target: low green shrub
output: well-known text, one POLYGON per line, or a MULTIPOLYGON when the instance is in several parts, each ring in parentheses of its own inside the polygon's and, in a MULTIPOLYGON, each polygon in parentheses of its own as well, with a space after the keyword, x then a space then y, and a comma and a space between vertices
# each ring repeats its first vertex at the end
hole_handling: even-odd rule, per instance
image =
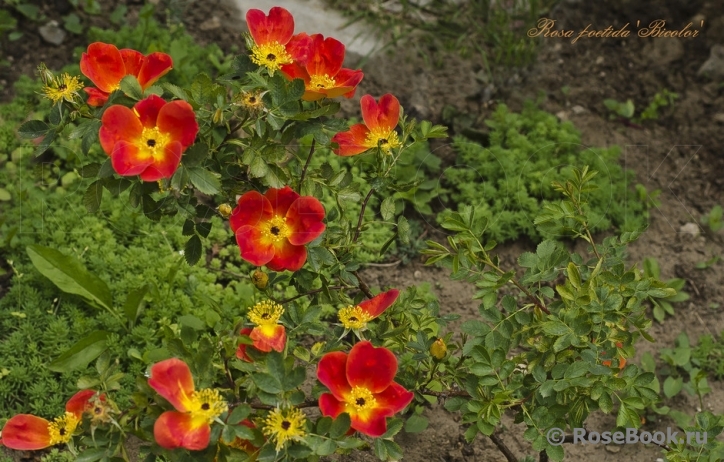
MULTIPOLYGON (((583 145, 580 134, 570 122, 559 122, 555 116, 542 110, 529 100, 521 113, 511 112, 506 105, 500 104, 486 124, 490 127, 489 146, 483 146, 462 136, 455 137, 453 144, 458 154, 457 165, 444 173, 452 191, 451 196, 458 209, 463 206, 474 206, 478 215, 488 220, 487 237, 499 242, 507 241, 526 236, 535 241, 563 235, 561 230, 555 230, 546 234, 535 228, 534 219, 539 211, 557 199, 550 182, 556 178, 570 178, 572 169, 586 165, 601 173, 591 182, 598 188, 586 192, 586 215, 590 217, 590 228, 595 232, 615 227, 622 231, 631 231, 642 228, 646 221, 649 198, 642 186, 637 187, 638 192, 631 191, 628 186, 634 181, 634 173, 623 169, 618 163, 621 152, 619 147, 593 148, 583 145)), ((448 210, 437 217, 441 223, 451 214, 448 210)))

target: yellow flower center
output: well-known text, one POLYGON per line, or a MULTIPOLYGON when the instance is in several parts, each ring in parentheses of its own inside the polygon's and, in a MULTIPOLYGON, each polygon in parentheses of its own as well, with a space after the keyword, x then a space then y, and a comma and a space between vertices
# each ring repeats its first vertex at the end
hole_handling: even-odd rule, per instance
POLYGON ((283 65, 292 63, 293 60, 286 50, 284 45, 276 42, 252 46, 250 59, 256 64, 258 65, 267 67, 271 75, 283 65))
POLYGON ((165 147, 171 139, 168 134, 160 132, 156 126, 152 128, 144 128, 141 135, 136 144, 140 151, 139 154, 144 158, 152 157, 155 159, 162 159, 165 155, 165 147))
POLYGON ((284 217, 277 215, 270 220, 263 224, 261 232, 264 237, 271 239, 274 243, 287 239, 292 233, 290 227, 286 224, 286 220, 284 217))
POLYGON ((259 326, 273 326, 277 324, 279 319, 284 312, 282 306, 266 299, 265 301, 260 302, 250 309, 248 315, 250 321, 259 326))
POLYGON ((351 406, 355 409, 356 413, 360 413, 372 409, 376 407, 376 399, 369 389, 362 387, 354 387, 346 398, 347 406, 351 406))
POLYGON ((193 414, 194 418, 204 419, 210 424, 220 415, 228 410, 228 406, 216 389, 205 389, 203 390, 195 391, 191 397, 189 405, 189 412, 193 414))
POLYGON ((379 147, 384 153, 390 155, 392 148, 399 148, 401 144, 398 138, 397 132, 393 130, 388 132, 378 129, 371 132, 367 136, 366 141, 366 145, 372 147, 379 147))
POLYGON ((327 74, 321 75, 312 75, 308 87, 313 90, 334 88, 336 85, 336 81, 327 74))
POLYGON ((54 103, 64 100, 72 102, 78 92, 82 87, 82 85, 78 78, 79 77, 71 76, 66 73, 51 80, 42 90, 45 97, 49 99, 54 103))
POLYGON ((278 452, 283 448, 287 441, 294 440, 300 441, 305 435, 304 425, 307 417, 298 409, 294 408, 283 410, 278 408, 269 413, 264 422, 264 427, 262 430, 263 434, 267 436, 276 443, 276 451, 278 452))
POLYGON ((242 92, 239 97, 239 104, 243 107, 250 111, 254 111, 260 109, 263 105, 261 96, 261 92, 242 92))
POLYGON ((51 446, 57 444, 66 443, 70 441, 79 421, 73 413, 67 412, 63 416, 57 417, 54 421, 49 424, 50 444, 51 446))
POLYGON ((367 326, 365 324, 373 318, 359 306, 353 306, 349 306, 339 310, 338 315, 340 321, 346 329, 362 329, 367 326))

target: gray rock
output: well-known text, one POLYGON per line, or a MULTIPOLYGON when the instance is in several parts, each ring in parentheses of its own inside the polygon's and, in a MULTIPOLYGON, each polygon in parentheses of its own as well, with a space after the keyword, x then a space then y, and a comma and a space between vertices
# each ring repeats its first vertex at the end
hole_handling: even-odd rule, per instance
POLYGON ((643 52, 644 54, 651 63, 664 66, 680 59, 684 56, 684 48, 680 40, 676 39, 661 39, 657 40, 652 40, 644 47, 643 52))
POLYGON ((42 38, 47 42, 54 45, 58 46, 62 44, 67 34, 59 25, 57 21, 52 20, 43 26, 39 27, 39 32, 42 38))
POLYGON ((221 23, 220 19, 216 16, 212 16, 211 18, 203 22, 199 25, 199 28, 204 31, 217 29, 221 27, 221 23))
POLYGON ((724 78, 724 45, 714 45, 711 49, 709 59, 702 65, 697 74, 700 75, 705 75, 713 79, 717 79, 724 78))

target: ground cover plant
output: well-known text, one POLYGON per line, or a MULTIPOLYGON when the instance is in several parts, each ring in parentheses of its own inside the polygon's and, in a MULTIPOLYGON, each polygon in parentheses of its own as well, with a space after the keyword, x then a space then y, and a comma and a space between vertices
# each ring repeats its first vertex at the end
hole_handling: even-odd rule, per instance
MULTIPOLYGON (((77 392, 69 390, 38 418, 26 415, 6 421, 2 436, 6 445, 48 445, 77 429, 67 448, 87 460, 128 458, 126 436, 132 434, 150 443, 141 454, 171 460, 316 459, 332 452, 351 454, 369 444, 379 459, 399 459, 394 432, 418 432, 426 427, 425 409, 441 401, 449 411, 463 413, 465 437, 487 434, 509 460, 516 460, 500 437, 502 413, 516 414, 539 458, 561 459, 564 450, 544 441, 552 426, 582 424, 593 408, 614 413, 623 426, 637 426, 659 395, 655 371, 630 364, 635 338, 646 338, 650 325, 646 300, 669 300, 677 292, 655 276, 623 263, 626 249, 639 234, 622 232, 606 240, 593 239, 587 192, 597 177, 586 168, 555 177, 557 195, 543 212, 532 217, 542 235, 563 232, 591 245, 585 252, 571 253, 563 244, 548 240, 518 259, 520 270, 501 266, 485 233, 491 222, 465 206, 441 221, 453 234, 448 241, 430 242, 430 257, 479 288, 480 318, 452 331, 444 326, 456 316, 440 316, 440 305, 422 290, 368 287, 357 263, 385 251, 366 252, 365 237, 387 225, 387 236, 405 239, 407 221, 398 218, 403 198, 420 185, 412 184, 394 199, 395 186, 407 176, 393 173, 424 146, 425 123, 412 130, 411 120, 401 116, 398 133, 380 109, 395 107, 390 96, 363 98, 363 124, 335 128, 331 119, 289 120, 301 113, 322 109, 338 96, 330 92, 318 107, 302 102, 308 89, 296 88, 294 104, 278 105, 279 92, 289 94, 299 82, 279 80, 239 58, 217 82, 228 88, 204 99, 203 76, 175 88, 160 83, 164 105, 148 95, 158 92, 139 71, 137 85, 130 77, 99 111, 136 106, 134 98, 184 113, 182 100, 191 104, 201 135, 186 148, 173 175, 156 186, 150 178, 164 166, 131 164, 147 182, 117 172, 113 157, 127 148, 128 138, 113 141, 122 146, 109 152, 91 139, 84 154, 84 139, 97 130, 82 126, 100 116, 99 138, 103 139, 104 116, 91 112, 60 129, 52 112, 33 116, 47 126, 26 123, 20 131, 31 138, 40 128, 58 130, 49 158, 81 152, 73 182, 63 163, 40 183, 48 195, 68 193, 104 220, 113 237, 125 244, 167 249, 174 258, 199 262, 160 273, 171 280, 165 292, 144 285, 162 265, 135 253, 141 275, 125 287, 116 287, 118 273, 130 273, 126 257, 111 259, 114 268, 105 273, 99 246, 74 247, 54 234, 54 241, 40 244, 12 236, 8 242, 25 261, 14 283, 26 278, 84 312, 105 320, 104 329, 133 330, 143 323, 155 322, 153 341, 138 349, 112 348, 116 339, 95 333, 69 349, 52 366, 57 369, 83 369, 77 392), (194 301, 187 311, 174 306, 166 319, 157 319, 154 304, 186 294, 194 301), (215 282, 236 287, 226 310, 219 307, 215 282), (370 380, 369 362, 388 372, 370 380), (276 137, 301 125, 306 128, 284 140, 276 137), (234 130, 238 121, 249 122, 244 137, 234 130), (143 372, 126 368, 127 358, 135 359, 143 372), (182 273, 183 291, 176 291, 175 271, 182 273), (300 235, 319 233, 319 237, 303 245, 300 235), (270 183, 287 173, 290 186, 270 183), (327 126, 320 131, 303 123, 312 120, 327 126), (408 146, 405 132, 413 133, 417 146, 408 146), (252 106, 260 97, 268 112, 252 106), (372 143, 377 128, 385 136, 372 143), (26 422, 36 431, 17 428, 26 422), (404 419, 384 419, 391 412, 404 419), (200 191, 217 186, 217 194, 200 191), (380 220, 368 210, 379 209, 380 220)), ((712 440, 706 447, 663 447, 669 460, 717 460, 720 447, 712 440)), ((719 431, 720 418, 702 411, 684 427, 719 431)), ((53 106, 71 110, 91 101, 82 96, 53 106)), ((666 355, 679 365, 687 346, 682 343, 666 355)), ((30 161, 30 150, 12 160, 21 166, 17 181, 30 161)), ((53 96, 67 80, 54 77, 45 94, 53 96)), ((12 205, 25 198, 22 187, 9 190, 12 205)), ((683 372, 675 371, 664 390, 667 397, 683 372)), ((287 72, 313 74, 303 60, 301 67, 287 72)), ((161 138, 143 138, 148 149, 161 138)), ((172 137, 159 121, 156 132, 172 137)), ((139 105, 138 118, 148 116, 139 105)), ((308 99, 322 87, 312 87, 308 99)))

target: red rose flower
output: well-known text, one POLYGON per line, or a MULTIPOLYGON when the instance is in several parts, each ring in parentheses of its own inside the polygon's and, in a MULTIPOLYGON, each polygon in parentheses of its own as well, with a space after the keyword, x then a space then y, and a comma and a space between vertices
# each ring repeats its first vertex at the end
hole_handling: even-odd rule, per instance
POLYGON ((374 148, 379 148, 386 154, 391 154, 391 149, 400 147, 401 143, 395 130, 399 120, 400 106, 399 102, 392 94, 385 94, 380 99, 378 104, 371 95, 364 95, 360 100, 362 116, 365 123, 352 125, 349 131, 337 133, 331 141, 339 144, 339 148, 334 150, 335 154, 342 156, 353 156, 374 148))
POLYGON ((289 45, 295 62, 282 66, 282 71, 291 79, 304 79, 306 91, 302 99, 306 101, 315 101, 326 97, 331 98, 342 96, 350 98, 354 95, 357 86, 363 78, 363 71, 342 68, 346 49, 342 43, 331 37, 324 39, 321 34, 315 34, 310 37, 303 32, 292 38, 289 45))
POLYGON ((80 62, 81 72, 93 82, 97 88, 89 87, 83 88, 89 96, 87 103, 92 106, 101 106, 105 104, 110 93, 119 88, 121 80, 127 75, 134 75, 144 91, 173 68, 172 58, 167 54, 158 51, 145 56, 136 50, 128 49, 118 50, 117 46, 100 42, 96 42, 89 45, 87 52, 83 53, 80 62))
POLYGON ((392 290, 379 294, 371 299, 362 302, 356 306, 349 306, 340 310, 338 314, 340 321, 346 329, 353 329, 357 330, 365 328, 367 323, 377 317, 394 303, 399 295, 399 290, 393 288, 392 290))
POLYGON ((148 382, 151 387, 175 407, 176 411, 166 411, 157 419, 154 425, 154 436, 157 443, 166 449, 183 448, 191 450, 203 450, 208 446, 210 438, 210 423, 229 408, 216 389, 195 390, 193 377, 187 364, 175 357, 155 364, 151 368, 151 376, 148 382))
POLYGON ((296 271, 304 265, 307 255, 305 245, 317 238, 326 229, 323 221, 325 214, 324 208, 318 200, 310 195, 302 197, 288 186, 281 189, 271 188, 263 195, 255 191, 248 192, 239 198, 238 205, 233 211, 229 220, 231 228, 235 233, 242 259, 258 266, 265 265, 274 271, 281 271, 285 270, 296 271))
POLYGON ((393 380, 397 371, 397 361, 393 353, 383 347, 376 348, 368 341, 363 341, 354 345, 348 355, 342 352, 334 352, 324 355, 318 364, 317 377, 331 392, 320 395, 319 408, 323 415, 335 418, 342 413, 348 413, 351 418, 351 428, 371 437, 379 437, 387 431, 386 419, 405 408, 412 400, 414 395, 393 380))
POLYGON ((187 102, 178 100, 167 102, 155 94, 137 103, 132 109, 119 105, 112 106, 105 111, 102 118, 102 126, 99 133, 101 146, 111 159, 114 170, 120 175, 125 176, 139 175, 143 181, 156 181, 162 178, 171 178, 178 167, 182 154, 194 141, 199 128, 192 108, 187 102))
MULTIPOLYGON (((12 449, 21 450, 40 450, 58 444, 66 443, 70 441, 84 413, 92 410, 91 398, 97 393, 92 390, 84 390, 77 393, 67 402, 65 415, 55 418, 52 423, 43 418, 27 414, 15 415, 7 421, 2 430, 0 444, 12 449)), ((106 400, 104 395, 100 395, 100 401, 106 400)))
POLYGON ((251 48, 251 60, 258 65, 267 67, 271 75, 283 65, 292 63, 291 53, 287 49, 287 45, 292 37, 294 30, 294 21, 292 15, 286 9, 279 7, 272 7, 267 17, 262 10, 250 9, 246 15, 247 24, 254 44, 251 48))

